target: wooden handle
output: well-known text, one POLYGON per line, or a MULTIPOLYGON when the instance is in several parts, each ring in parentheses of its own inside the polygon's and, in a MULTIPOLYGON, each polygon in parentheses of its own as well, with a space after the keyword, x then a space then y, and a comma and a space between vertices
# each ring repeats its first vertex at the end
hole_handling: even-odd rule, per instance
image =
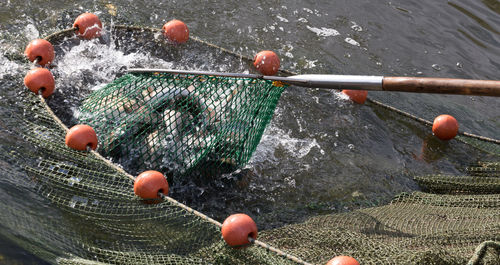
POLYGON ((500 81, 482 80, 459 79, 437 78, 400 77, 384 77, 383 80, 382 87, 384 91, 401 91, 406 92, 429 93, 455 94, 468 95, 493 96, 500 96, 500 81))

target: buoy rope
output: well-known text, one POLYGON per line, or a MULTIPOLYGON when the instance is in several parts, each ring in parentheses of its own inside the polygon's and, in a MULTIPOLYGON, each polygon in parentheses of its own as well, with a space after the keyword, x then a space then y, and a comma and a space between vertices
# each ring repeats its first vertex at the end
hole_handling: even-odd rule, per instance
POLYGON ((41 60, 41 58, 39 55, 38 58, 37 56, 33 62, 33 66, 36 67, 41 60))
POLYGON ((52 39, 67 33, 74 32, 76 29, 76 27, 71 27, 73 28, 70 28, 55 32, 45 37, 44 39, 50 42, 51 42, 52 39))
POLYGON ((432 122, 425 119, 419 117, 408 112, 406 112, 391 106, 375 100, 368 98, 367 97, 368 102, 370 102, 371 103, 395 112, 399 114, 407 117, 419 122, 428 126, 433 126, 433 124, 432 122))
MULTIPOLYGON (((214 48, 223 52, 234 56, 249 62, 252 62, 253 59, 249 57, 230 50, 211 43, 205 41, 196 37, 197 36, 190 36, 190 40, 192 40, 200 44, 202 44, 206 46, 214 48)), ((136 30, 139 31, 148 31, 156 33, 158 33, 162 32, 162 29, 155 28, 149 27, 137 26, 115 25, 111 26, 118 29, 136 30)), ((284 73, 287 71, 279 70, 284 73)), ((57 34, 53 34, 51 35, 55 35, 57 34)))
POLYGON ((183 204, 168 196, 167 196, 160 192, 158 192, 158 196, 163 200, 169 201, 170 203, 183 209, 207 221, 208 222, 213 224, 219 227, 223 227, 221 223, 209 217, 202 213, 191 208, 184 204, 183 204))
POLYGON ((476 248, 475 252, 472 257, 468 262, 467 265, 480 265, 483 260, 487 250, 490 248, 496 250, 497 253, 500 253, 500 242, 492 241, 486 241, 482 243, 476 248))
POLYGON ((248 240, 253 244, 257 245, 277 254, 277 255, 282 256, 286 258, 299 264, 308 265, 312 265, 312 263, 309 263, 299 258, 292 255, 286 253, 282 251, 263 242, 257 240, 251 237, 248 237, 248 240))
MULTIPOLYGON (((88 146, 87 147, 87 152, 90 152, 109 166, 128 177, 134 182, 135 178, 120 167, 103 157, 97 152, 93 150, 88 146)), ((38 95, 39 99, 51 118, 53 118, 56 123, 60 126, 60 128, 67 132, 69 131, 69 129, 53 112, 46 102, 42 95, 38 95)))
MULTIPOLYGON (((249 242, 260 247, 262 247, 269 251, 273 252, 278 255, 286 258, 299 264, 308 265, 312 265, 312 264, 292 255, 286 253, 261 241, 255 239, 251 237, 248 237, 249 242)), ((193 214, 194 214, 219 227, 223 227, 221 223, 217 221, 212 219, 205 215, 183 204, 160 192, 158 192, 158 196, 163 200, 167 200, 173 204, 193 214)))
MULTIPOLYGON (((429 126, 433 126, 432 122, 414 115, 408 112, 403 111, 394 107, 390 106, 379 101, 368 98, 366 99, 371 103, 395 112, 419 122, 429 126)), ((500 144, 500 140, 487 137, 470 133, 461 131, 459 131, 458 134, 472 138, 473 138, 484 141, 493 143, 500 144)))

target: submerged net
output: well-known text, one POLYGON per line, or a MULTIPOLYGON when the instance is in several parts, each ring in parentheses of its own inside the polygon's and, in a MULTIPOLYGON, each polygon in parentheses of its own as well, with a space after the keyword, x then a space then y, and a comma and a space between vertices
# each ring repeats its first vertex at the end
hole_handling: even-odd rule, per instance
MULTIPOLYGON (((44 100, 28 92, 19 84, 18 101, 0 102, 1 112, 0 127, 1 136, 16 143, 16 147, 0 146, 0 171, 4 177, 0 180, 0 227, 3 235, 48 262, 62 264, 295 264, 299 263, 257 244, 244 249, 232 249, 225 244, 220 235, 220 223, 210 219, 169 198, 158 204, 145 204, 133 194, 133 177, 96 154, 71 150, 64 145, 66 129, 53 115, 44 100)), ((304 222, 259 232, 259 240, 310 263, 324 264, 335 255, 351 255, 364 264, 465 264, 470 260, 471 264, 500 264, 500 179, 499 144, 461 136, 462 140, 490 153, 492 161, 468 165, 464 175, 431 175, 415 177, 422 190, 398 195, 389 204, 337 214, 329 214, 313 217, 304 222)), ((110 115, 111 119, 106 119, 101 130, 112 134, 117 125, 129 128, 133 124, 153 124, 154 113, 184 110, 196 124, 176 127, 187 130, 182 137, 204 130, 220 136, 208 141, 207 157, 197 156, 193 159, 166 153, 166 160, 175 162, 187 170, 195 171, 196 165, 227 158, 234 159, 234 164, 245 162, 262 132, 257 127, 245 132, 258 138, 237 143, 234 153, 217 154, 226 143, 226 136, 241 128, 214 126, 210 132, 209 125, 231 123, 233 116, 217 117, 212 121, 207 113, 213 102, 226 102, 214 107, 231 109, 232 100, 226 101, 231 89, 225 90, 206 96, 203 91, 196 91, 197 95, 176 90, 171 94, 162 91, 170 86, 154 82, 163 75, 126 75, 118 80, 129 83, 151 80, 158 94, 172 98, 181 94, 185 105, 176 104, 165 106, 138 104, 139 108, 133 108, 150 86, 143 86, 140 90, 124 91, 112 87, 94 100, 88 99, 82 108, 82 119, 87 115, 110 115), (115 109, 121 109, 130 115, 121 121, 116 114, 99 111, 100 106, 111 103, 105 99, 120 98, 112 101, 115 109), (142 107, 149 109, 149 117, 136 110, 142 107), (203 107, 189 108, 196 102, 204 100, 203 107)), ((152 125, 125 135, 132 137, 102 138, 117 141, 125 141, 130 144, 125 148, 134 148, 136 138, 143 142, 153 131, 152 125)), ((277 91, 264 113, 273 110, 282 90, 265 82, 260 89, 277 91)), ((250 106, 243 116, 234 117, 234 121, 247 120, 262 112, 250 106)), ((102 146, 104 152, 127 152, 110 143, 102 146)), ((210 77, 194 77, 194 82, 213 82, 216 87, 221 82, 210 77)), ((151 162, 163 164, 163 158, 148 153, 151 162)), ((169 81, 177 87, 183 80, 170 77, 169 81)), ((165 141, 174 133, 171 126, 163 136, 165 141)), ((234 80, 233 84, 248 84, 249 80, 234 80)), ((248 91, 237 95, 259 95, 248 91)), ((140 34, 129 28, 126 34, 140 34)), ((216 111, 220 116, 227 111, 216 111)), ((466 146, 456 140, 454 144, 466 146)), ((177 152, 190 152, 180 148, 177 152)), ((164 126, 159 119, 157 126, 164 126)))
POLYGON ((142 165, 150 169, 160 170, 175 176, 183 176, 194 173, 206 177, 219 175, 231 172, 245 164, 250 158, 257 146, 266 126, 272 118, 276 106, 284 87, 280 85, 276 86, 270 81, 243 78, 197 75, 158 73, 136 73, 126 75, 93 93, 83 102, 79 117, 80 122, 92 126, 98 135, 100 144, 100 152, 106 156, 115 157, 118 162, 123 157, 127 157, 127 165, 142 165))

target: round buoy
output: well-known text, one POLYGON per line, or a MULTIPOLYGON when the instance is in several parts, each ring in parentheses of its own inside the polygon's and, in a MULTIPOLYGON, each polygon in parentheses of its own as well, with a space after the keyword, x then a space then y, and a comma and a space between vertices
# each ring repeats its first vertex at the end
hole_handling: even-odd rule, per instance
POLYGON ((100 20, 97 15, 90 13, 83 13, 76 18, 73 27, 77 29, 76 30, 78 35, 79 36, 85 39, 90 39, 94 38, 99 37, 101 36, 102 28, 102 24, 100 20))
POLYGON ((359 265, 359 262, 355 259, 351 257, 347 256, 337 256, 330 260, 326 265, 359 265))
POLYGON ((24 79, 24 83, 26 87, 36 94, 38 94, 40 90, 43 97, 46 98, 50 96, 53 92, 55 88, 55 82, 54 78, 52 74, 48 69, 42 68, 36 68, 29 71, 26 75, 24 79))
POLYGON ((364 103, 366 100, 368 92, 364 90, 342 90, 342 93, 346 95, 353 101, 356 103, 360 104, 364 104, 364 103))
POLYGON ((457 135, 459 126, 457 120, 452 116, 444 114, 439 116, 435 118, 433 125, 432 130, 435 136, 442 140, 448 140, 452 139, 457 135))
POLYGON ((135 179, 134 186, 134 193, 138 196, 144 199, 159 199, 158 192, 162 193, 167 197, 169 190, 169 185, 166 179, 162 173, 153 170, 149 170, 142 173, 135 179))
POLYGON ((163 33, 166 38, 172 42, 180 44, 186 42, 189 38, 189 30, 186 24, 183 22, 179 20, 174 19, 166 23, 163 27, 163 33))
POLYGON ((54 49, 51 43, 46 40, 42 39, 37 39, 30 42, 27 46, 24 53, 31 62, 33 62, 38 59, 38 64, 42 66, 49 64, 53 61, 55 56, 54 49))
POLYGON ((271 75, 275 75, 278 71, 280 66, 280 60, 277 54, 272 51, 266 50, 260 52, 256 54, 254 58, 253 63, 256 68, 261 74, 271 76, 271 75))
POLYGON ((258 232, 256 224, 251 217, 245 214, 234 214, 226 218, 222 225, 221 231, 223 238, 227 244, 233 247, 243 247, 249 244, 248 236, 256 240, 258 232))
POLYGON ((97 136, 93 128, 87 125, 79 124, 81 125, 76 125, 71 128, 67 133, 65 138, 65 142, 67 146, 71 148, 76 150, 83 151, 87 150, 87 146, 90 146, 91 149, 95 150, 97 146, 98 141, 97 136))

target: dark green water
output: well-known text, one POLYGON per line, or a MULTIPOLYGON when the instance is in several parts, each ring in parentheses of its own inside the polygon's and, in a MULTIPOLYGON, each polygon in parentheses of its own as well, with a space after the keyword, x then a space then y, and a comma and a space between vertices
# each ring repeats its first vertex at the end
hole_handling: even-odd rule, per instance
MULTIPOLYGON (((204 40, 250 56, 263 49, 275 50, 282 57, 282 68, 302 73, 319 73, 426 76, 485 79, 499 79, 500 39, 500 1, 479 1, 464 3, 460 1, 224 1, 217 2, 195 1, 16 1, 0 0, 0 76, 2 80, 0 92, 2 120, 10 103, 16 101, 24 74, 30 66, 14 59, 31 39, 70 27, 75 17, 82 12, 96 12, 107 25, 111 23, 159 27, 173 17, 187 22, 192 34, 204 40)), ((450 142, 443 143, 432 138, 429 128, 408 121, 377 107, 354 105, 331 91, 292 87, 283 94, 275 116, 249 166, 233 178, 222 180, 211 186, 178 187, 178 191, 190 188, 193 195, 173 191, 172 196, 221 221, 227 213, 238 211, 250 214, 261 228, 270 228, 301 221, 308 216, 341 211, 387 202, 396 193, 418 189, 411 175, 432 173, 459 173, 462 167, 479 159, 475 152, 450 142), (221 204, 219 197, 227 199, 221 204), (225 198, 220 192, 228 192, 225 198), (229 193, 226 186, 233 188, 229 193)), ((500 100, 496 98, 392 93, 369 93, 371 97, 430 120, 442 113, 452 114, 459 120, 461 130, 500 139, 500 100)), ((31 264, 41 262, 0 237, 0 264, 31 264)), ((16 147, 15 139, 1 137, 0 146, 7 149, 16 147)), ((58 70, 60 75, 83 68, 70 66, 58 70)), ((13 236, 12 228, 0 226, 0 232, 13 236)), ((204 67, 216 69, 225 67, 206 61, 204 67)), ((112 65, 116 60, 107 58, 100 63, 112 65)), ((0 179, 0 189, 6 192, 8 188, 0 179)), ((122 56, 114 55, 124 65, 122 56)), ((8 161, 0 161, 3 166, 8 167, 8 161)), ((12 175, 23 175, 22 171, 12 175)))

